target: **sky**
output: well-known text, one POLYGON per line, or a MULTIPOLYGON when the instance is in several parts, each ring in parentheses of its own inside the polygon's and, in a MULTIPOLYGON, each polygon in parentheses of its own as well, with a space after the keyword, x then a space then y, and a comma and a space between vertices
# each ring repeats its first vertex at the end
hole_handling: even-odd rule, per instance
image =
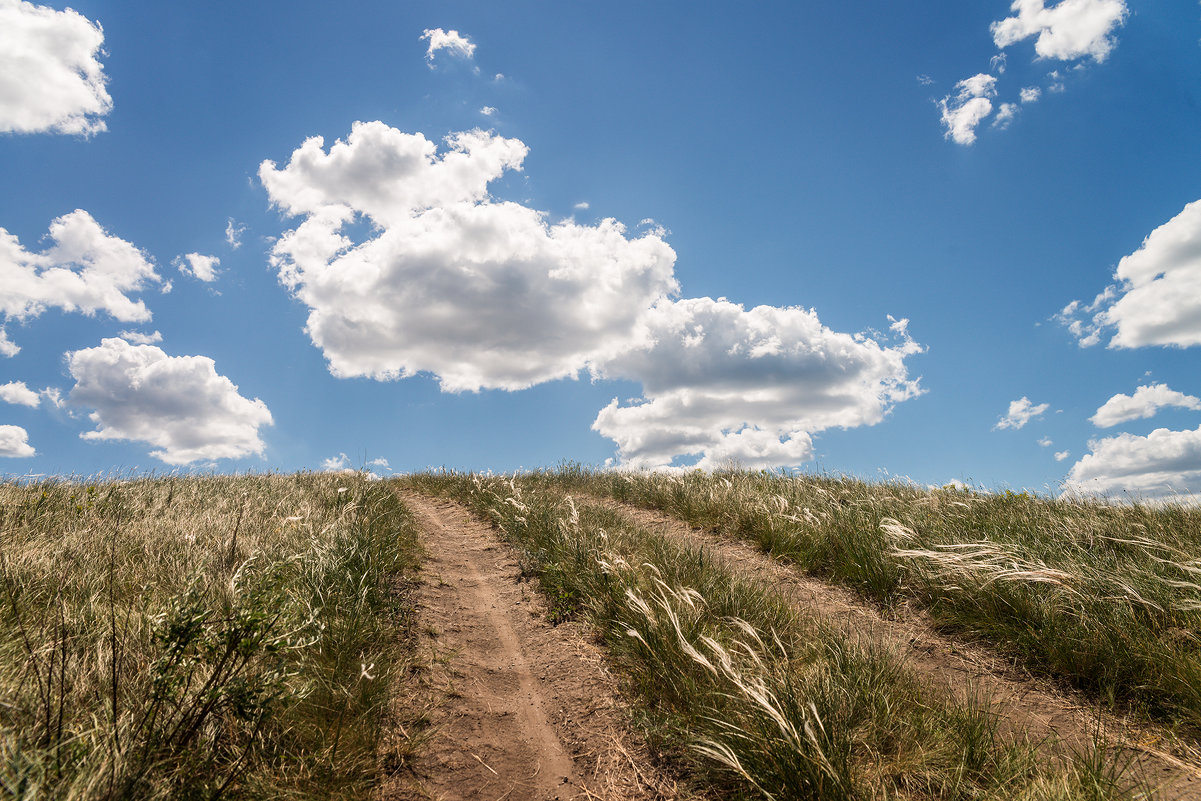
POLYGON ((764 468, 972 487, 1193 502, 1201 495, 1201 4, 1187 0, 1045 0, 832 4, 361 2, 78 2, 71 5, 0 0, 0 468, 5 477, 136 472, 367 469, 380 476, 435 467, 503 471, 570 463, 631 469, 764 468))

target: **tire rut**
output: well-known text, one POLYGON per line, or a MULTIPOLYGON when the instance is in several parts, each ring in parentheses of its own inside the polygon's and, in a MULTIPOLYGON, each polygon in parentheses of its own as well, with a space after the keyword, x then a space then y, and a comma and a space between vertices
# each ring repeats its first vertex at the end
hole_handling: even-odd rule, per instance
POLYGON ((390 776, 376 796, 387 801, 406 799, 668 799, 677 797, 676 787, 652 766, 645 746, 628 730, 616 683, 605 667, 601 653, 578 623, 548 624, 540 595, 527 583, 515 552, 489 527, 459 505, 403 491, 400 496, 417 518, 426 555, 419 592, 416 628, 425 667, 401 688, 403 695, 392 701, 396 719, 424 718, 428 723, 423 733, 404 732, 422 741, 404 770, 390 776))
POLYGON ((915 608, 902 608, 894 620, 846 589, 827 583, 770 557, 750 544, 698 529, 668 515, 626 504, 611 498, 582 494, 576 498, 607 508, 644 529, 704 548, 734 571, 760 582, 768 581, 798 605, 855 637, 880 641, 900 655, 913 670, 940 691, 952 696, 958 703, 986 703, 999 720, 1001 733, 1011 737, 1027 737, 1060 753, 1084 753, 1093 747, 1098 735, 1122 748, 1123 754, 1162 799, 1201 800, 1201 765, 1159 747, 1165 735, 1149 726, 1135 724, 1108 713, 1098 713, 1082 695, 1057 689, 1050 681, 1032 679, 993 651, 944 636, 935 630, 928 615, 915 608))

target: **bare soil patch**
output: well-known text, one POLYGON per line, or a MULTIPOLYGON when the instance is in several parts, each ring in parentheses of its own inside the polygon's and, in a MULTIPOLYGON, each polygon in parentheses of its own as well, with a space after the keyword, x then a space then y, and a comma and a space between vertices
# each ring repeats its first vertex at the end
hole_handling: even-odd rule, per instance
POLYGON ((423 664, 393 703, 396 720, 422 720, 420 730, 395 732, 392 737, 420 741, 413 757, 396 767, 376 797, 390 801, 405 799, 654 799, 678 797, 675 785, 653 765, 646 748, 629 730, 615 680, 605 668, 603 656, 579 623, 548 624, 543 600, 527 580, 515 552, 494 531, 454 503, 403 492, 403 500, 417 516, 427 557, 418 594, 416 630, 423 664))
POLYGON ((772 558, 746 543, 697 529, 670 516, 603 497, 584 496, 580 499, 607 507, 644 529, 702 546, 731 569, 777 588, 798 605, 853 635, 878 641, 904 657, 907 664, 935 687, 961 702, 987 704, 998 717, 1002 733, 1011 737, 1026 737, 1058 752, 1088 752, 1099 737, 1123 749, 1123 757, 1133 761, 1132 776, 1143 776, 1154 790, 1156 799, 1201 799, 1201 766, 1196 753, 1189 753, 1163 731, 1096 710, 1081 694, 1055 686, 1052 682, 1028 676, 992 650, 953 639, 936 631, 927 614, 916 608, 901 608, 886 615, 848 590, 829 584, 772 558))

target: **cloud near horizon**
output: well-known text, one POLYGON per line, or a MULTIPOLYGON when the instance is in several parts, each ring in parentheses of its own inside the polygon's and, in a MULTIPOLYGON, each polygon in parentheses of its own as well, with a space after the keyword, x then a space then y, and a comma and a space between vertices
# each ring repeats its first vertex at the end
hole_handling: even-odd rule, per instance
POLYGON ((1107 496, 1116 493, 1125 493, 1141 500, 1194 502, 1201 499, 1201 427, 1194 430, 1175 431, 1163 428, 1154 430, 1147 437, 1127 433, 1089 442, 1090 452, 1071 467, 1064 485, 1065 491, 1087 495, 1107 496))
POLYGON ((1089 420, 1098 428, 1108 428, 1126 422, 1139 419, 1147 419, 1155 415, 1163 407, 1178 407, 1193 410, 1201 410, 1201 399, 1171 389, 1165 384, 1159 383, 1137 388, 1133 396, 1117 393, 1103 404, 1089 420))
POLYGON ((762 306, 748 311, 735 304, 703 298, 676 301, 675 254, 657 226, 634 238, 613 218, 583 226, 570 219, 552 223, 545 212, 491 197, 487 186, 507 171, 520 169, 529 149, 520 141, 477 130, 452 134, 442 152, 422 134, 407 134, 379 122, 356 122, 349 136, 326 149, 321 138, 305 140, 283 168, 265 160, 258 171, 273 205, 303 221, 280 237, 270 256, 283 284, 310 309, 306 330, 336 376, 394 380, 426 372, 436 377, 443 391, 519 390, 586 371, 595 378, 627 378, 644 383, 644 398, 633 407, 612 403, 598 415, 594 428, 617 442, 623 462, 664 465, 683 455, 699 455, 701 465, 736 458, 749 465, 795 465, 812 458, 811 432, 878 422, 892 405, 920 392, 905 370, 904 357, 921 350, 898 329, 905 342, 888 348, 863 335, 836 334, 820 324, 814 311, 762 306), (352 222, 370 230, 358 243, 348 233, 352 222))
POLYGON ((155 448, 150 455, 171 465, 263 454, 266 445, 259 436, 259 428, 273 424, 272 416, 262 400, 242 397, 231 380, 216 373, 214 360, 201 356, 172 357, 153 345, 133 345, 119 338, 107 338, 98 346, 66 354, 67 369, 76 381, 68 396, 73 405, 94 409, 88 416, 97 429, 80 434, 86 440, 128 440, 144 442, 155 448))
POLYGON ((29 444, 27 431, 23 427, 12 425, 0 425, 0 457, 17 458, 33 457, 36 453, 35 449, 29 444))
POLYGON ((734 460, 748 469, 800 464, 813 458, 812 434, 830 428, 850 428, 879 423, 894 404, 921 394, 917 379, 909 380, 904 359, 922 349, 902 333, 899 344, 888 348, 870 337, 835 332, 821 324, 814 310, 760 306, 748 310, 730 301, 696 298, 657 303, 646 320, 649 336, 644 344, 606 363, 602 375, 641 382, 644 397, 623 407, 616 398, 599 413, 592 428, 617 443, 621 464, 638 469, 664 468, 680 456, 698 456, 692 467, 711 470, 734 460))
POLYGON ((148 283, 161 281, 148 255, 130 243, 107 233, 86 211, 77 210, 52 221, 48 234, 54 245, 40 254, 24 250, 15 235, 0 227, 0 285, 5 289, 0 295, 0 354, 13 356, 20 348, 9 340, 4 326, 11 321, 21 322, 37 317, 50 308, 92 316, 103 311, 120 322, 146 322, 152 318, 143 301, 130 299, 129 294, 145 289, 148 283))
POLYGON ((99 62, 104 36, 101 26, 69 8, 63 11, 18 0, 0 0, 0 132, 29 133, 53 132, 88 136, 105 130, 104 116, 110 112, 113 104, 105 86, 107 79, 99 62))

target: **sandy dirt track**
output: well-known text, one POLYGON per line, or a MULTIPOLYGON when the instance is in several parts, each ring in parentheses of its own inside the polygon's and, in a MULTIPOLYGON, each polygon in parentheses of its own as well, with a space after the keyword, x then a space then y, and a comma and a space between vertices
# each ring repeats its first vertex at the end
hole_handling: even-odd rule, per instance
POLYGON ((903 609, 896 619, 884 617, 879 610, 847 590, 822 581, 775 560, 747 543, 696 529, 665 514, 628 505, 609 498, 582 496, 577 499, 605 506, 644 529, 703 547, 734 570, 771 584, 788 595, 793 602, 858 637, 868 637, 889 644, 920 675, 962 703, 973 693, 977 699, 987 700, 1000 719, 1002 732, 1008 735, 1027 736, 1055 748, 1083 752, 1091 746, 1098 730, 1112 743, 1122 743, 1160 799, 1201 799, 1201 766, 1187 754, 1172 755, 1159 745, 1164 738, 1151 727, 1136 727, 1111 715, 1098 715, 1081 696, 1027 676, 986 648, 971 647, 936 632, 925 613, 914 609, 903 609))
POLYGON ((614 680, 605 667, 601 653, 578 624, 549 625, 541 598, 526 580, 515 552, 488 526, 476 520, 457 504, 402 492, 403 500, 417 516, 427 557, 418 594, 417 634, 421 660, 428 666, 395 702, 404 720, 423 715, 429 720, 423 734, 408 731, 405 735, 423 738, 414 762, 391 776, 376 796, 382 799, 647 799, 676 797, 675 786, 652 766, 646 750, 628 730, 614 680))

